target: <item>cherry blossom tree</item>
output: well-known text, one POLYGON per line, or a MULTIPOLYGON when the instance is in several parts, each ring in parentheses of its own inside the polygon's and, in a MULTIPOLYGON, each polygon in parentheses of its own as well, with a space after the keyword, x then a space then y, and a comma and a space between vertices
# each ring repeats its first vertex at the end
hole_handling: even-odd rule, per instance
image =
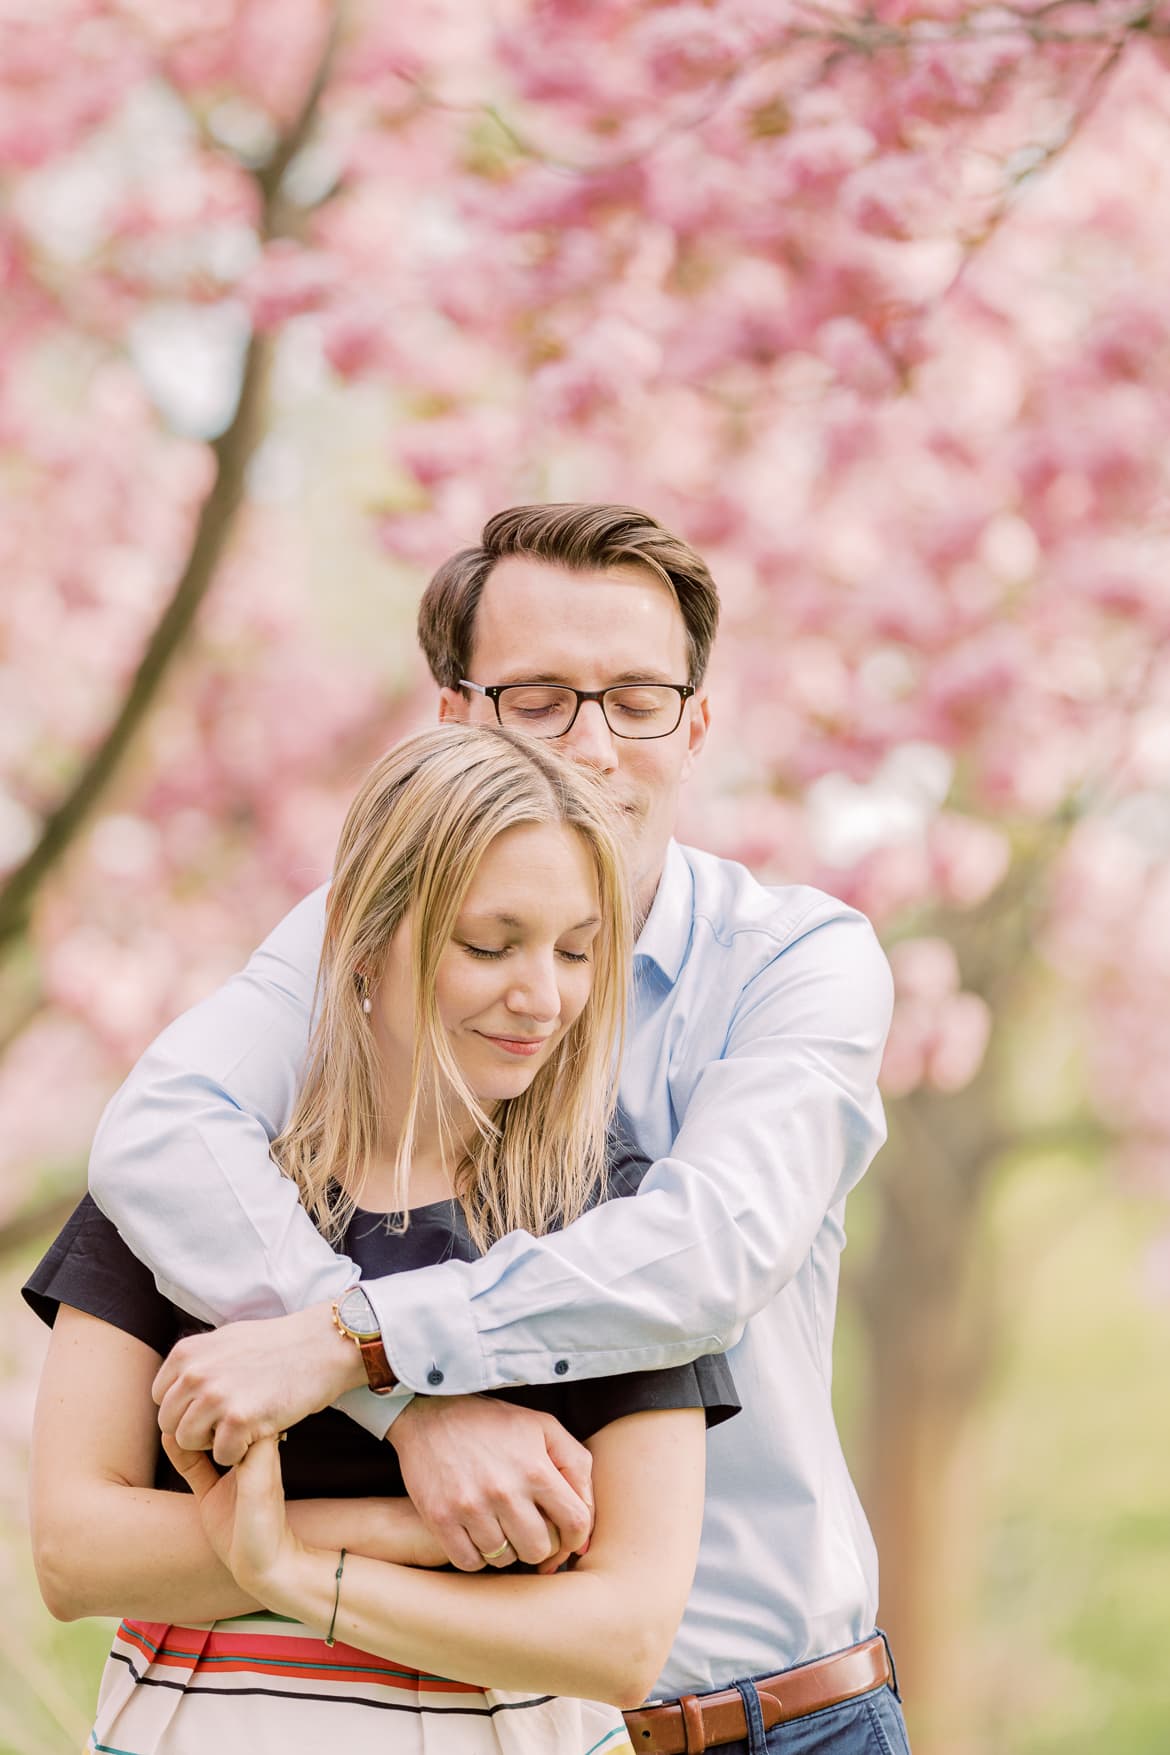
POLYGON ((231 967, 288 902, 323 875, 346 794, 364 757, 430 709, 410 648, 410 605, 429 568, 500 505, 524 498, 617 498, 647 505, 709 554, 725 598, 713 750, 688 830, 768 877, 817 881, 872 913, 890 949, 900 999, 884 1073, 892 1138, 876 1172, 878 1235, 855 1284, 873 1350, 863 1476, 884 1559, 884 1614, 923 1697, 943 1669, 935 1632, 950 1458, 994 1347, 975 1243, 990 1176, 1030 1138, 1107 1152, 1123 1174, 1164 1187, 1170 1105, 1159 1079, 1170 906, 1170 537, 1168 533, 1170 8, 1128 0, 969 5, 953 0, 653 5, 644 0, 424 0, 409 9, 308 0, 51 0, 36 10, 0 3, 0 474, 6 498, 0 602, 0 931, 7 1238, 24 1237, 74 1190, 50 1178, 30 1216, 29 1173, 76 1162, 102 1097, 153 1030, 231 967), (376 640, 346 548, 335 575, 305 532, 313 468, 330 477, 329 447, 311 410, 373 449, 361 512, 381 551, 376 640), (1022 1094, 1014 1068, 1051 995, 1073 1072, 1052 1097, 1022 1094), (331 634, 322 602, 339 602, 363 639, 331 634))

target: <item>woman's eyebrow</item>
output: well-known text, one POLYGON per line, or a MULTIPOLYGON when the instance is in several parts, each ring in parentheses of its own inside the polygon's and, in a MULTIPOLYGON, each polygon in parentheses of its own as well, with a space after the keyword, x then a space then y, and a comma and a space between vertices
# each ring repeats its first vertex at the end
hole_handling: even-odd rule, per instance
MULTIPOLYGON (((466 923, 497 923, 513 929, 523 929, 526 923, 514 915, 506 912, 495 911, 467 915, 466 923)), ((600 925, 602 919, 597 915, 593 915, 564 930, 573 932, 600 925)))

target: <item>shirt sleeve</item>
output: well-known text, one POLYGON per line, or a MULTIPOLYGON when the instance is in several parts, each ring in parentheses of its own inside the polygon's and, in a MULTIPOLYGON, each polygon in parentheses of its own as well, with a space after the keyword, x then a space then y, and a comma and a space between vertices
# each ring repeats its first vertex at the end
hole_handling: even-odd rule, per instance
POLYGON ((255 954, 243 972, 167 1028, 148 1049, 106 1109, 94 1140, 89 1167, 90 1193, 134 1251, 151 1268, 164 1295, 209 1323, 279 1315, 337 1295, 357 1278, 351 1263, 331 1249, 300 1204, 294 1182, 281 1175, 268 1154, 271 1141, 289 1119, 305 1061, 324 920, 324 891, 318 891, 293 910, 255 954))
MULTIPOLYGON (((326 890, 322 887, 293 909, 235 978, 166 1029, 144 1054, 103 1115, 91 1152, 89 1192, 170 1301, 205 1323, 276 1316, 336 1297, 359 1277, 350 1259, 332 1250, 299 1202, 295 1185, 275 1167, 268 1149, 292 1111, 306 1056, 324 924, 326 890)), ((337 1405, 380 1438, 410 1395, 379 1397, 362 1388, 345 1394, 337 1405)))
POLYGON ((599 1204, 562 1232, 535 1238, 519 1232, 499 1241, 482 1259, 366 1283, 392 1364, 403 1383, 452 1395, 506 1385, 658 1369, 729 1348, 747 1320, 773 1298, 801 1267, 825 1218, 864 1172, 886 1132, 876 1083, 892 1007, 892 981, 884 955, 865 917, 845 911, 809 926, 747 982, 734 1009, 722 1056, 705 1066, 680 1111, 672 1153, 652 1164, 635 1198, 599 1204))
POLYGON ((21 1290, 28 1305, 51 1328, 61 1304, 86 1312, 139 1339, 163 1357, 177 1339, 178 1321, 174 1307, 159 1293, 151 1273, 135 1256, 87 1194, 79 1204, 21 1290))
POLYGON ((730 1368, 723 1354, 701 1356, 684 1365, 655 1370, 625 1373, 618 1376, 586 1379, 570 1387, 562 1407, 556 1411, 566 1428, 582 1442, 612 1422, 629 1414, 666 1409, 703 1408, 708 1429, 724 1422, 740 1410, 741 1405, 730 1368))

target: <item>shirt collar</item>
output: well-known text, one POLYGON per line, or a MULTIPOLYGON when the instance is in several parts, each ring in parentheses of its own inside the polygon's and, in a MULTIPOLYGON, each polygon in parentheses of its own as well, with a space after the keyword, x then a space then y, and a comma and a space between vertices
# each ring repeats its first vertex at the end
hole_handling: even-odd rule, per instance
POLYGON ((677 980, 691 939, 693 908, 693 876, 678 843, 672 839, 668 845, 661 876, 652 906, 635 946, 635 964, 651 962, 671 984, 677 980))

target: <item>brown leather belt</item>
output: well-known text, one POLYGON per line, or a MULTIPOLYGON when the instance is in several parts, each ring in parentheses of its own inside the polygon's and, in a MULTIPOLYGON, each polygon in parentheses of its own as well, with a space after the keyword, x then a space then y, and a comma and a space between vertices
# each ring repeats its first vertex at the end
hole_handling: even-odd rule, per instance
MULTIPOLYGON (((887 1645, 879 1635, 858 1645, 756 1682, 764 1729, 831 1707, 892 1681, 887 1645)), ((748 1732, 743 1701, 737 1689, 733 1688, 625 1712, 625 1720, 634 1749, 654 1755, 697 1755, 704 1750, 747 1738, 748 1732)))

